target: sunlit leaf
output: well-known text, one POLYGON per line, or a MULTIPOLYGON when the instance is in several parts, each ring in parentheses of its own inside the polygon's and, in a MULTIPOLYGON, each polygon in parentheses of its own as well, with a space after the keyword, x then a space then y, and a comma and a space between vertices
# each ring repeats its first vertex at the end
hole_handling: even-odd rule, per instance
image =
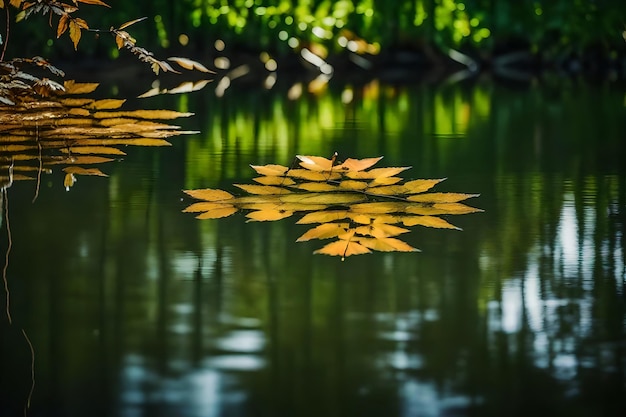
POLYGON ((215 73, 208 69, 200 63, 187 58, 175 57, 169 57, 168 60, 176 63, 183 68, 190 70, 196 70, 207 73, 215 73))
POLYGON ((252 179, 259 183, 264 185, 268 185, 287 186, 295 184, 295 182, 290 178, 282 176, 262 176, 264 177, 259 177, 252 179))
POLYGON ((355 230, 357 234, 364 235, 369 235, 378 238, 382 238, 396 236, 405 233, 409 232, 410 230, 389 224, 379 223, 377 224, 369 224, 371 225, 357 227, 355 230))
POLYGON ((196 216, 197 219, 215 219, 220 218, 227 217, 237 212, 238 210, 235 206, 224 205, 224 207, 211 210, 196 216))
POLYGON ((69 15, 67 14, 63 14, 60 18, 58 23, 56 37, 58 38, 68 29, 69 15))
POLYGON ((426 227, 437 228, 452 229, 457 230, 461 230, 461 229, 451 224, 445 220, 439 217, 433 216, 424 215, 422 216, 403 216, 399 218, 403 225, 408 226, 412 226, 421 225, 426 227))
POLYGON ((98 119, 105 118, 110 118, 129 117, 143 119, 158 119, 163 120, 194 116, 194 113, 187 113, 168 110, 135 110, 133 111, 123 111, 113 112, 99 111, 94 113, 93 117, 98 119))
POLYGON ((405 183, 404 186, 408 191, 408 193, 413 194, 419 193, 427 191, 439 183, 445 180, 445 178, 441 179, 421 179, 410 181, 405 183))
POLYGON ((452 193, 427 193, 423 194, 420 194, 408 196, 406 200, 417 202, 440 203, 454 203, 459 202, 473 197, 477 197, 480 195, 478 194, 452 193))
POLYGON ((322 192, 337 191, 340 187, 324 182, 307 182, 298 184, 295 188, 302 190, 313 192, 322 192))
POLYGON ((343 163, 336 168, 341 168, 346 169, 350 171, 362 171, 369 168, 378 162, 384 157, 374 157, 376 158, 354 159, 350 158, 346 159, 343 163))
POLYGON ((301 161, 300 166, 307 169, 315 171, 331 171, 334 161, 323 157, 313 156, 295 155, 301 161))
POLYGON ((334 242, 329 243, 320 249, 314 251, 313 254, 323 254, 333 256, 341 256, 342 260, 349 256, 370 253, 372 252, 366 247, 355 241, 345 240, 339 240, 334 242))
POLYGON ((483 211, 460 203, 440 203, 431 205, 427 204, 422 205, 418 204, 408 206, 406 210, 407 213, 423 215, 431 215, 435 216, 440 215, 445 215, 447 214, 452 215, 469 214, 483 211))
POLYGON ((235 186, 244 190, 249 193, 254 194, 262 195, 269 194, 277 194, 290 193, 291 191, 284 188, 273 186, 258 185, 242 184, 232 184, 235 186))
POLYGON ((80 40, 81 36, 81 28, 79 24, 78 24, 76 20, 73 19, 69 21, 69 34, 74 46, 74 49, 77 50, 78 44, 80 40))
POLYGON ((355 179, 372 179, 379 182, 381 185, 385 184, 384 178, 392 177, 406 170, 410 169, 410 167, 389 167, 385 168, 377 168, 366 171, 349 171, 345 174, 348 178, 355 179))
POLYGON ((279 165, 272 164, 266 165, 261 166, 255 165, 250 165, 258 174, 268 176, 280 176, 285 174, 289 169, 289 168, 279 165))
POLYGON ((402 181, 402 177, 396 177, 393 176, 389 177, 377 177, 370 181, 369 186, 369 187, 373 187, 387 185, 391 185, 396 184, 402 181))
POLYGON ((125 29, 128 27, 136 23, 143 21, 147 19, 147 17, 143 17, 141 18, 135 19, 124 23, 117 29, 121 30, 125 29))
POLYGON ((221 209, 228 205, 229 207, 233 205, 216 202, 211 202, 205 201, 207 202, 197 202, 192 204, 184 209, 183 212, 205 212, 217 209, 221 209))
POLYGON ((281 195, 280 200, 284 202, 291 202, 305 204, 318 204, 335 205, 350 204, 364 200, 364 196, 360 194, 350 193, 292 193, 285 195, 281 195))
POLYGON ((99 164, 107 162, 113 161, 113 159, 104 157, 96 156, 85 156, 79 155, 81 156, 69 156, 64 159, 60 160, 52 161, 48 162, 51 164, 99 164))
POLYGON ((92 92, 100 85, 97 83, 77 83, 73 80, 69 80, 64 82, 65 94, 87 94, 92 92))
POLYGON ((225 191, 217 189, 198 189, 196 190, 183 190, 186 194, 194 198, 203 200, 208 201, 222 201, 232 199, 235 197, 233 195, 225 191))
POLYGON ((403 202, 389 201, 382 201, 380 202, 372 202, 356 204, 350 206, 350 210, 354 212, 369 213, 389 213, 404 212, 407 208, 408 204, 403 202))
POLYGON ((396 251, 401 252, 419 252, 419 250, 398 239, 392 238, 379 238, 373 239, 367 238, 359 239, 359 243, 365 247, 378 251, 388 252, 392 252, 396 251))
POLYGON ((126 99, 101 99, 103 100, 98 100, 91 103, 84 107, 95 110, 106 110, 117 109, 125 103, 126 99))
POLYGON ((86 168, 75 166, 71 166, 63 169, 63 171, 69 174, 84 175, 97 176, 108 177, 108 175, 104 174, 102 171, 97 168, 86 168))
POLYGON ((310 181, 324 181, 333 180, 341 178, 341 174, 337 172, 329 172, 313 171, 306 169, 293 169, 288 171, 285 175, 295 178, 304 179, 310 181))
POLYGON ((125 152, 113 147, 97 146, 76 146, 71 148, 61 148, 60 152, 64 153, 79 154, 97 154, 120 155, 126 155, 125 152))
POLYGON ((368 224, 372 223, 372 219, 377 215, 373 214, 353 213, 352 213, 349 213, 348 217, 355 223, 360 224, 368 225, 368 224))
POLYGON ((293 211, 284 210, 280 210, 260 210, 251 212, 246 215, 250 220, 257 221, 274 221, 289 217, 293 215, 293 211))
POLYGON ((309 230, 298 238, 297 241, 298 242, 308 241, 314 239, 326 239, 336 237, 341 234, 345 233, 349 226, 349 223, 326 223, 315 227, 315 228, 309 230))
POLYGON ((73 185, 74 185, 76 181, 76 177, 72 174, 71 173, 67 173, 64 178, 64 186, 68 192, 73 185))
POLYGON ((319 211, 311 213, 308 213, 301 218, 301 219, 297 221, 297 224, 325 223, 331 222, 348 218, 349 214, 348 210, 328 210, 326 211, 319 211))
POLYGON ((362 190, 366 189, 369 185, 365 182, 352 180, 344 180, 339 183, 339 187, 344 189, 351 190, 362 190))

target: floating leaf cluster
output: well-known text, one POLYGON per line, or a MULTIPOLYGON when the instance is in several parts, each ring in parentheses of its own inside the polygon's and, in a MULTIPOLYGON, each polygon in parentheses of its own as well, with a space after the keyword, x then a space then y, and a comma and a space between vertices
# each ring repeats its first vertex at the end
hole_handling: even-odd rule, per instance
POLYGON ((0 182, 4 188, 16 180, 40 178, 41 174, 51 172, 54 167, 64 167, 66 188, 73 186, 77 175, 93 175, 104 176, 105 174, 93 165, 112 161, 125 155, 122 146, 169 146, 167 138, 192 132, 183 131, 177 126, 155 121, 187 117, 193 114, 167 110, 122 110, 123 99, 94 99, 81 96, 92 92, 98 87, 98 83, 77 83, 73 81, 66 81, 57 95, 44 100, 22 97, 17 105, 0 105, 0 182))
POLYGON ((461 202, 478 194, 439 192, 428 192, 436 185, 445 179, 421 179, 406 181, 397 175, 411 167, 371 168, 383 157, 360 159, 349 158, 339 164, 335 157, 328 159, 323 157, 298 155, 296 168, 273 164, 260 166, 252 165, 259 177, 254 178, 255 184, 233 184, 249 194, 242 196, 236 196, 223 190, 215 189, 184 190, 186 194, 198 200, 187 207, 183 211, 197 214, 197 219, 215 219, 229 216, 241 210, 246 211, 249 221, 275 221, 298 214, 303 215, 296 223, 311 225, 311 229, 298 238, 298 242, 320 239, 333 240, 313 253, 344 257, 376 251, 389 252, 393 251, 412 252, 418 250, 397 237, 410 231, 407 227, 418 226, 461 230, 440 216, 467 214, 483 211, 461 202))

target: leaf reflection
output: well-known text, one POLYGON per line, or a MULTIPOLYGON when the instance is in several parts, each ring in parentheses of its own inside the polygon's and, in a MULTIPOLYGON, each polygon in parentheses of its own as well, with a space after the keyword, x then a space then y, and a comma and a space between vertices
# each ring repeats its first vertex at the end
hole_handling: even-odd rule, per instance
POLYGON ((107 176, 99 168, 81 166, 106 163, 126 154, 119 146, 167 146, 172 145, 166 139, 174 136, 193 133, 181 130, 178 126, 157 122, 153 120, 170 120, 193 115, 169 110, 122 110, 125 100, 115 99, 94 99, 75 96, 92 93, 97 87, 97 83, 77 83, 73 81, 65 81, 61 94, 41 100, 25 98, 18 104, 0 106, 0 183, 11 184, 16 180, 41 179, 41 173, 52 173, 52 167, 62 165, 65 173, 64 184, 67 190, 74 184, 78 175, 107 176))
POLYGON ((330 160, 324 157, 297 155, 300 169, 273 164, 261 166, 250 165, 261 176, 253 179, 258 184, 233 184, 250 195, 238 197, 226 191, 215 189, 184 190, 186 194, 200 201, 193 202, 182 211, 197 214, 197 219, 215 219, 229 216, 241 210, 246 210, 248 221, 275 221, 299 214, 303 216, 296 223, 316 225, 299 237, 297 243, 315 239, 334 240, 313 253, 340 256, 343 261, 347 256, 375 252, 413 252, 418 250, 396 237, 411 231, 405 227, 420 226, 435 228, 461 230, 439 216, 475 213, 483 210, 466 205, 462 202, 479 194, 435 192, 428 192, 445 179, 420 179, 408 181, 395 176, 411 167, 371 168, 383 158, 349 159, 339 164, 334 155, 330 160))

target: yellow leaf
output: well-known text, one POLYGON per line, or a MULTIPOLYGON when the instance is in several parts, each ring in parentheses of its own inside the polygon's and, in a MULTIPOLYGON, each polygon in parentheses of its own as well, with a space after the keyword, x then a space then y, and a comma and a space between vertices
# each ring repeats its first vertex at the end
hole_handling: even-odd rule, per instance
POLYGON ((349 216, 349 212, 346 210, 328 210, 326 211, 319 211, 311 213, 304 215, 301 219, 297 221, 297 224, 326 223, 347 218, 349 216))
POLYGON ((410 167, 388 167, 386 168, 378 168, 367 171, 349 171, 345 174, 348 178, 355 179, 380 179, 388 177, 392 177, 406 170, 410 169, 410 167))
POLYGON ((404 186, 408 191, 408 193, 413 194, 419 193, 427 191, 433 187, 437 184, 445 180, 445 178, 441 179, 421 179, 410 181, 405 183, 404 186))
POLYGON ((364 214, 350 213, 348 217, 354 222, 360 224, 365 224, 367 225, 371 223, 374 215, 370 214, 364 214))
POLYGON ((395 236, 399 235, 403 233, 409 232, 409 230, 404 228, 388 224, 381 223, 379 224, 373 224, 365 226, 361 226, 356 228, 356 233, 364 236, 368 235, 377 238, 383 238, 395 236))
POLYGON ((123 48, 125 43, 125 39, 121 36, 120 35, 116 35, 115 37, 116 47, 117 45, 118 49, 122 49, 123 48))
POLYGON ((55 160, 48 163, 52 164, 98 164, 113 161, 114 159, 96 156, 69 156, 62 160, 55 160))
POLYGON ((185 208, 182 212, 206 212, 217 209, 223 208, 228 206, 232 207, 232 205, 228 204, 212 202, 196 202, 185 208))
POLYGON ((308 180, 309 181, 325 181, 337 179, 341 178, 341 174, 337 172, 329 172, 313 171, 306 169, 293 169, 288 172, 285 175, 290 177, 308 180))
POLYGON ((97 176, 107 177, 109 176, 103 173, 103 172, 96 168, 85 168, 74 166, 70 166, 72 167, 67 167, 62 170, 68 174, 86 175, 97 176))
POLYGON ((118 30, 122 30, 134 24, 147 19, 147 17, 144 17, 136 19, 126 22, 119 27, 118 30))
POLYGON ((92 92, 98 87, 99 83, 77 83, 73 80, 69 80, 64 82, 65 94, 87 94, 92 92))
POLYGON ((332 256, 341 256, 342 261, 349 256, 368 253, 372 253, 369 249, 355 241, 345 240, 340 240, 330 243, 312 253, 317 254, 324 254, 332 256))
POLYGON ((206 212, 195 217, 198 219, 213 219, 227 217, 237 212, 239 210, 233 206, 227 205, 222 208, 217 208, 213 210, 206 212))
POLYGON ((77 47, 81 37, 81 29, 78 23, 74 20, 70 20, 69 23, 69 29, 70 37, 73 43, 75 50, 77 50, 77 47))
POLYGON ((372 187, 368 189, 368 193, 374 195, 386 196, 393 195, 401 195, 406 194, 407 190, 403 185, 399 184, 400 185, 390 185, 378 186, 372 187))
POLYGON ((76 180, 75 176, 73 174, 69 173, 67 173, 64 178, 64 186, 68 192, 69 190, 70 186, 71 187, 75 184, 76 180))
POLYGON ((392 238, 374 238, 370 239, 360 239, 359 241, 363 246, 377 251, 390 252, 398 251, 401 252, 419 252, 419 250, 398 239, 392 238))
POLYGON ((374 187, 378 186, 389 185, 397 184, 398 182, 402 181, 402 177, 395 177, 391 176, 393 177, 378 177, 372 180, 369 184, 370 187, 374 187))
POLYGON ((259 177, 252 179, 261 184, 265 185, 269 185, 286 186, 296 184, 293 180, 287 177, 281 176, 262 176, 264 177, 259 177))
POLYGON ((97 154, 120 155, 127 155, 122 151, 114 147, 98 146, 74 146, 69 149, 65 148, 59 150, 64 153, 81 154, 97 154))
POLYGON ((348 204, 363 200, 364 196, 360 194, 348 193, 293 193, 280 196, 280 201, 287 202, 291 202, 305 204, 318 204, 335 205, 348 204))
POLYGON ((284 166, 273 164, 261 166, 253 165, 249 166, 254 169, 258 174, 268 176, 282 176, 290 169, 284 166))
POLYGON ((273 221, 278 220, 292 216, 294 212, 286 210, 261 210, 257 211, 252 211, 245 216, 254 221, 273 221))
POLYGON ((401 221, 403 225, 408 226, 423 225, 422 226, 434 228, 441 228, 448 229, 461 230, 461 229, 451 224, 445 220, 439 217, 433 216, 426 216, 404 216, 400 217, 400 221, 401 221))
POLYGON ((217 189, 197 189, 195 190, 184 190, 185 193, 194 198, 203 200, 208 201, 222 201, 232 199, 235 197, 233 195, 225 191, 217 189))
POLYGON ((367 188, 368 186, 366 182, 351 180, 345 180, 340 182, 339 187, 344 189, 353 190, 363 190, 367 188))
POLYGON ((376 158, 355 159, 349 158, 336 168, 341 168, 350 171, 362 171, 369 168, 378 162, 384 157, 374 157, 376 158))
POLYGON ((312 239, 325 239, 337 236, 346 232, 349 227, 349 223, 326 223, 318 226, 306 232, 296 240, 299 242, 308 241, 312 239))
POLYGON ((126 99, 101 99, 103 100, 98 100, 91 103, 85 106, 86 108, 94 110, 107 110, 116 109, 122 106, 126 99))
POLYGON ((273 186, 258 185, 238 184, 232 184, 235 186, 242 189, 247 192, 251 194, 263 195, 280 194, 290 193, 291 191, 284 188, 273 186))
POLYGON ((169 57, 168 60, 174 62, 175 62, 183 68, 190 70, 196 70, 207 73, 215 73, 208 69, 203 65, 197 62, 190 59, 178 57, 169 57))
POLYGON ((483 211, 460 203, 440 203, 432 205, 427 204, 415 203, 415 205, 411 205, 406 208, 407 213, 422 215, 446 215, 444 214, 456 215, 473 213, 483 211))
POLYGON ((337 191, 338 187, 334 185, 329 184, 325 182, 308 182, 299 184, 295 188, 303 190, 313 192, 328 192, 337 191))
POLYGON ((393 213, 404 212, 408 204, 400 202, 372 202, 368 203, 364 203, 352 205, 349 209, 354 212, 365 213, 393 213))
POLYGON ((300 164, 303 168, 308 169, 314 171, 331 171, 332 167, 334 161, 323 157, 313 156, 295 155, 301 161, 300 164))
POLYGON ((407 196, 407 200, 417 202, 440 203, 454 203, 468 199, 468 198, 477 197, 481 194, 450 193, 426 193, 422 194, 412 195, 408 197, 407 196))
POLYGON ((143 119, 174 119, 184 117, 189 117, 195 115, 192 113, 186 113, 168 110, 136 110, 134 111, 123 111, 113 112, 99 111, 94 113, 93 116, 98 119, 110 118, 129 117, 143 119))
POLYGON ((69 15, 68 14, 64 14, 60 17, 59 21, 56 35, 58 39, 68 28, 69 15))

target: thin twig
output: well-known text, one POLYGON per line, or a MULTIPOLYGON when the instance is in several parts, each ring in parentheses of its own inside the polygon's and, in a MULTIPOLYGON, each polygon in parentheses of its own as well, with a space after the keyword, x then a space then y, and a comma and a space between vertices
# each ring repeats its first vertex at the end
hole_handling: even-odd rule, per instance
POLYGON ((31 401, 35 386, 35 353, 34 348, 27 334, 23 328, 21 330, 23 335, 29 346, 31 354, 31 386, 30 390, 24 409, 24 415, 27 416, 27 411, 30 407, 31 401))
POLYGON ((9 35, 10 29, 9 31, 10 23, 10 16, 9 5, 7 4, 5 5, 6 13, 6 35, 4 41, 3 49, 1 54, 0 57, 0 62, 4 60, 4 58, 6 51, 8 43, 9 35))
POLYGON ((11 250, 12 244, 11 234, 9 221, 8 208, 8 194, 6 188, 2 188, 2 192, 4 199, 5 220, 7 228, 8 244, 7 250, 5 256, 5 263, 2 276, 6 295, 6 313, 9 324, 12 324, 12 318, 10 312, 10 290, 9 292, 7 273, 9 261, 9 255, 11 250))

